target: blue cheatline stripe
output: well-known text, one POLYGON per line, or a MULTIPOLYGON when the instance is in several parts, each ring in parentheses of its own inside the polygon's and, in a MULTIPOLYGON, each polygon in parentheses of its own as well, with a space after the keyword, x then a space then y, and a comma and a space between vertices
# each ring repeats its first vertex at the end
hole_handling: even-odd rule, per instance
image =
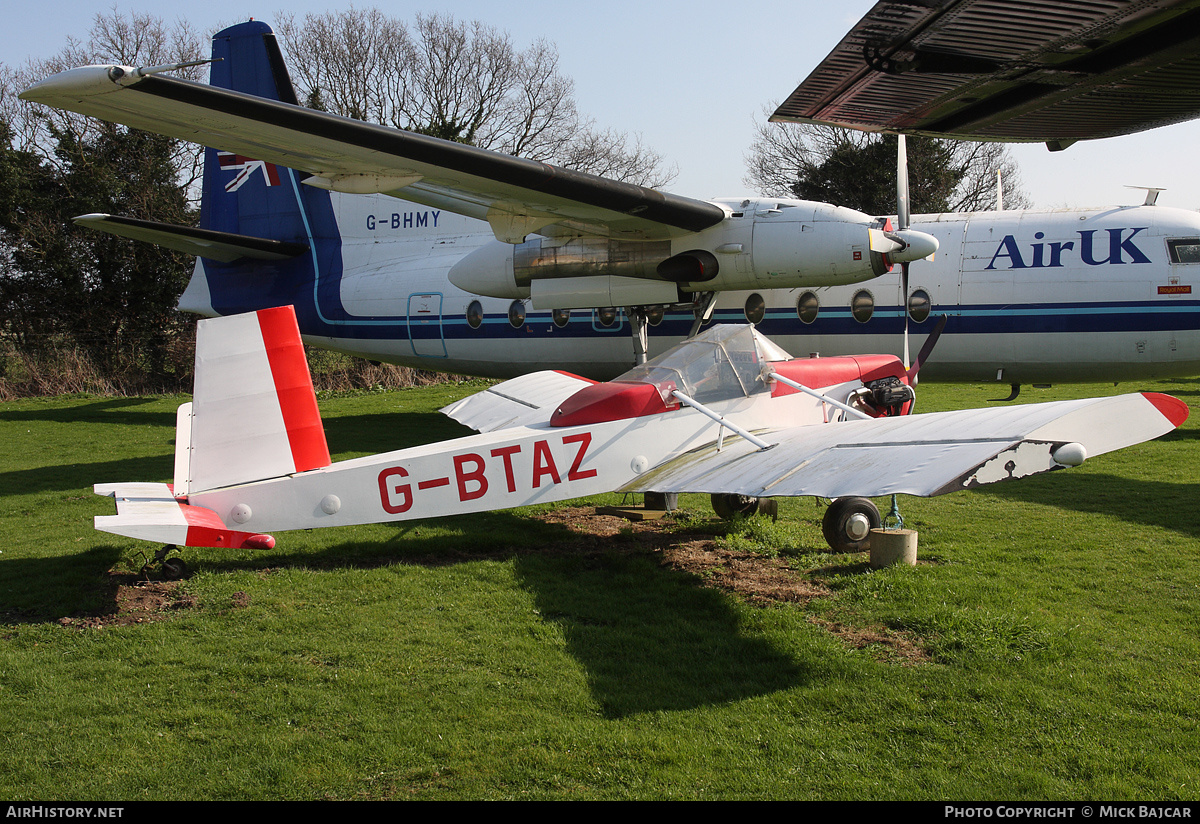
MULTIPOLYGON (((941 314, 950 313, 946 334, 1097 333, 1120 331, 1200 331, 1200 302, 1176 303, 1166 305, 1149 302, 1127 302, 1104 304, 1033 304, 1021 306, 971 306, 937 307, 923 323, 910 322, 910 332, 930 331, 941 314)), ((825 308, 813 324, 803 324, 790 309, 770 310, 757 327, 765 334, 814 336, 846 334, 873 335, 893 335, 903 331, 903 318, 898 307, 878 307, 873 319, 865 323, 854 321, 848 308, 825 308)), ((549 312, 530 312, 523 327, 514 329, 503 314, 486 315, 480 329, 471 329, 464 317, 444 316, 442 322, 446 339, 518 338, 527 337, 533 327, 537 333, 573 337, 594 337, 598 334, 611 335, 617 330, 601 330, 594 325, 592 312, 574 312, 566 328, 555 327, 549 312)), ((651 328, 651 335, 685 335, 693 320, 690 313, 672 313, 659 326, 651 328)), ((714 323, 746 323, 744 316, 739 310, 724 310, 714 313, 714 323)))

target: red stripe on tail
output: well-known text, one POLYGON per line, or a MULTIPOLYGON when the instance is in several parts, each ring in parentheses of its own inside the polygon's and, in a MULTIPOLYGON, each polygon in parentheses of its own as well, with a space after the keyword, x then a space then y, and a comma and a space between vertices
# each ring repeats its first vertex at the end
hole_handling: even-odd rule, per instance
POLYGON ((296 472, 301 472, 330 465, 331 461, 294 310, 291 305, 258 311, 257 314, 291 449, 296 472))

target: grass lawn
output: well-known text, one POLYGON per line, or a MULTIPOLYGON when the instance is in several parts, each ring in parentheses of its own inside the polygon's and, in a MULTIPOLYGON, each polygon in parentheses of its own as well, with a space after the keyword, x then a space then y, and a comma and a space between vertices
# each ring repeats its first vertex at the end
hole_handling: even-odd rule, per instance
MULTIPOLYGON (((864 558, 823 552, 819 509, 811 499, 782 501, 780 522, 716 523, 701 496, 685 496, 675 522, 589 538, 545 507, 407 523, 278 534, 274 551, 184 550, 193 575, 177 585, 138 589, 129 576, 156 547, 92 531, 92 516, 111 513, 111 502, 90 494, 95 481, 170 480, 174 409, 181 398, 73 398, 0 403, 0 797, 14 800, 257 799, 1086 799, 1162 801, 1200 797, 1200 506, 1200 414, 1167 437, 1045 476, 932 499, 901 499, 906 524, 920 530, 919 566, 871 572, 864 558), (736 585, 742 564, 785 577, 804 597, 756 597, 736 585), (709 563, 678 563, 678 546, 708 550, 709 563)), ((478 387, 466 385, 330 397, 321 404, 335 460, 467 433, 435 409, 478 387)), ((1152 389, 1200 403, 1200 380, 1024 390, 1022 402, 1152 389)), ((1007 392, 999 386, 930 385, 919 388, 922 411, 978 406, 1007 392)))

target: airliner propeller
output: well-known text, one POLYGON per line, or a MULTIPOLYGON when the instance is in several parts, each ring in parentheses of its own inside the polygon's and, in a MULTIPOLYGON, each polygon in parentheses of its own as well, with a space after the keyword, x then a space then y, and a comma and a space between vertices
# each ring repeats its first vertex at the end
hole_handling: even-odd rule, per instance
MULTIPOLYGON (((886 233, 887 237, 900 245, 899 250, 888 253, 888 259, 901 264, 901 306, 904 317, 903 348, 903 361, 906 368, 910 367, 908 298, 909 294, 909 265, 911 261, 926 258, 933 254, 938 249, 938 241, 931 235, 910 229, 910 209, 906 143, 905 134, 898 136, 897 161, 897 227, 895 231, 886 233)), ((916 368, 914 367, 911 374, 915 383, 916 368)))
MULTIPOLYGON (((906 136, 901 133, 898 137, 897 162, 897 216, 898 230, 903 231, 909 229, 910 217, 906 141, 906 136)), ((907 305, 909 292, 909 262, 904 260, 901 264, 901 304, 904 320, 903 349, 903 362, 906 369, 910 366, 909 351, 909 314, 907 305)))

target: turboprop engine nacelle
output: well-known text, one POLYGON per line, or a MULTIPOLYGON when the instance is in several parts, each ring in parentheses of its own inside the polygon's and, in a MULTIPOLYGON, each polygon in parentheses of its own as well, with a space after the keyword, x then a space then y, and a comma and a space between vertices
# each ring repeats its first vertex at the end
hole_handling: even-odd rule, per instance
POLYGON ((535 236, 515 246, 495 240, 455 263, 448 275, 452 284, 466 291, 497 298, 522 299, 532 297, 536 309, 675 303, 693 292, 832 286, 866 281, 890 270, 893 263, 927 256, 937 249, 937 240, 930 235, 910 230, 899 234, 885 231, 878 220, 855 210, 807 201, 747 200, 717 202, 727 210, 727 219, 710 229, 670 240, 640 241, 593 237, 564 239, 535 236))

